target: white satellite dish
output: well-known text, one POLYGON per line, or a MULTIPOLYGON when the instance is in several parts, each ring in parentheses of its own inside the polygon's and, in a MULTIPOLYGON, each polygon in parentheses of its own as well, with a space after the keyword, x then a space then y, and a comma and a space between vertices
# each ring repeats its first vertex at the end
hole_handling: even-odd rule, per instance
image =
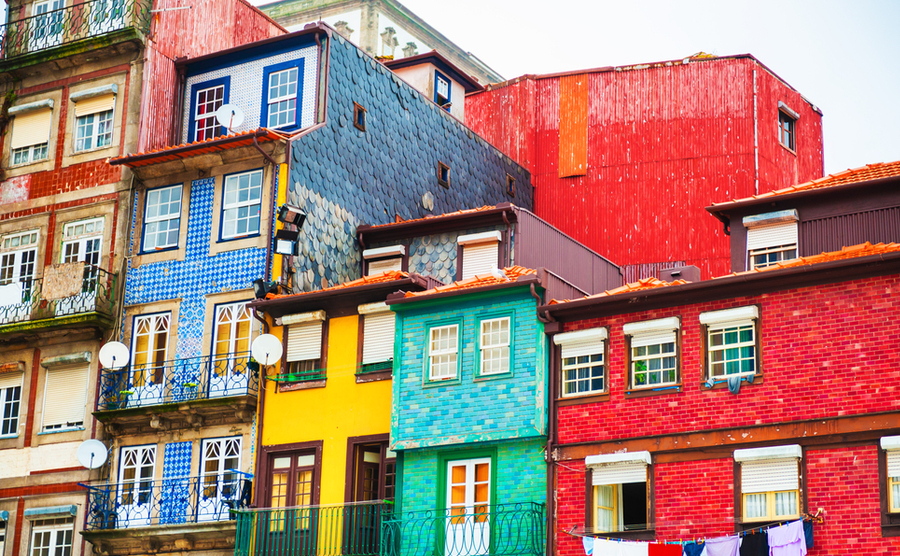
POLYGON ((129 351, 127 346, 120 342, 113 341, 106 344, 100 349, 99 354, 100 363, 104 368, 113 370, 122 368, 128 365, 129 361, 129 351))
POLYGON ((244 122, 244 113, 238 106, 231 104, 224 104, 215 112, 215 116, 218 123, 230 131, 235 128, 239 127, 244 122))
POLYGON ((100 440, 91 439, 83 442, 77 449, 76 456, 80 464, 87 469, 94 469, 103 465, 107 459, 108 449, 100 440))
POLYGON ((254 359, 261 364, 267 366, 274 364, 280 359, 283 353, 283 347, 281 341, 275 336, 271 334, 262 334, 255 339, 251 346, 251 353, 254 359))

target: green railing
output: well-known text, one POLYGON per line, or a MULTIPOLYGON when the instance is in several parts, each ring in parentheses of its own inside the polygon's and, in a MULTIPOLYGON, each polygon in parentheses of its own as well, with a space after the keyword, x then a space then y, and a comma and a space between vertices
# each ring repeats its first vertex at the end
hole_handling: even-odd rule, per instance
POLYGON ((0 326, 23 322, 57 318, 95 312, 111 316, 114 312, 117 275, 108 272, 96 266, 86 264, 79 289, 77 283, 74 288, 81 290, 68 296, 54 299, 47 299, 43 292, 44 284, 42 280, 25 279, 13 284, 0 284, 4 287, 15 288, 14 293, 19 302, 13 303, 7 302, 0 304, 0 326))
POLYGON ((235 511, 237 526, 235 556, 378 556, 380 544, 380 527, 390 502, 374 501, 339 505, 322 505, 272 509, 252 509, 235 511))
POLYGON ((381 556, 472 556, 481 555, 504 556, 543 556, 545 552, 545 505, 541 503, 527 502, 442 510, 399 513, 387 516, 382 522, 381 539, 381 556))
POLYGON ((0 26, 0 58, 8 59, 52 48, 80 40, 103 35, 128 28, 134 28, 146 34, 149 30, 151 18, 150 9, 151 0, 90 0, 16 20, 0 26))

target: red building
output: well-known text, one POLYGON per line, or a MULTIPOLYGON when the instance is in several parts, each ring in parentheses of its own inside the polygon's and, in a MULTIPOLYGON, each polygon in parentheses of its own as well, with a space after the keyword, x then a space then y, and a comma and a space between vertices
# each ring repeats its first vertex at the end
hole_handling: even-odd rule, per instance
POLYGON ((535 212, 557 228, 624 267, 627 281, 656 275, 660 269, 688 264, 700 267, 704 279, 730 271, 727 240, 717 232, 718 223, 706 217, 702 207, 710 199, 747 197, 817 178, 823 173, 822 112, 751 55, 716 57, 702 55, 675 61, 544 75, 526 75, 466 97, 466 124, 532 172, 535 189, 535 212))
MULTIPOLYGON (((900 317, 900 228, 879 223, 881 212, 897 206, 900 162, 865 167, 772 194, 720 204, 711 209, 734 230, 739 223, 801 229, 792 253, 774 245, 780 259, 754 265, 754 269, 702 282, 662 282, 652 277, 599 295, 538 308, 551 338, 551 415, 553 459, 550 480, 556 493, 552 529, 559 555, 583 555, 580 535, 672 541, 719 537, 821 512, 809 555, 892 554, 900 550, 900 352, 896 322, 900 317), (804 258, 804 225, 824 213, 828 202, 836 218, 845 212, 857 214, 858 229, 895 243, 862 244, 804 258), (852 210, 837 201, 852 196, 867 211, 852 210)), ((837 224, 819 227, 819 237, 836 237, 841 231, 837 224)), ((744 261, 746 235, 733 240, 737 259, 744 261)))

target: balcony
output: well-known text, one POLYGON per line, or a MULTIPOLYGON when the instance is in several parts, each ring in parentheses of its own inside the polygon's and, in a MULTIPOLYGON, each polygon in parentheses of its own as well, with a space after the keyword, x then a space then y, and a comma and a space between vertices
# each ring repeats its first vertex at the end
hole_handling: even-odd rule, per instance
POLYGON ((380 553, 380 526, 392 503, 386 501, 374 501, 339 505, 325 505, 275 509, 241 510, 235 512, 237 519, 237 534, 235 546, 235 556, 376 556, 380 553))
POLYGON ((88 508, 86 525, 82 535, 98 549, 111 554, 131 554, 137 552, 162 552, 198 549, 227 549, 233 547, 235 524, 231 509, 248 503, 251 490, 251 481, 241 473, 230 471, 223 474, 156 480, 136 479, 115 484, 95 485, 81 485, 88 489, 88 508))
POLYGON ((524 555, 543 556, 545 552, 545 536, 546 524, 544 504, 529 502, 444 510, 399 513, 388 517, 383 521, 381 533, 382 539, 381 556, 425 556, 524 555))
POLYGON ((206 422, 249 422, 254 414, 259 386, 259 367, 248 351, 218 355, 179 359, 153 364, 134 364, 121 369, 101 369, 101 388, 96 417, 115 433, 139 432, 142 427, 159 430, 201 426, 206 422))
POLYGON ((95 327, 101 329, 111 328, 115 309, 117 276, 96 266, 79 263, 70 263, 47 268, 44 279, 24 279, 0 286, 0 336, 5 340, 39 334, 50 329, 95 327))
MULTIPOLYGON (((142 41, 149 30, 151 21, 150 0, 90 0, 85 2, 38 14, 0 26, 0 71, 8 71, 46 61, 84 53, 95 49, 135 40, 142 41)), ((74 59, 70 65, 76 65, 84 62, 74 59)))

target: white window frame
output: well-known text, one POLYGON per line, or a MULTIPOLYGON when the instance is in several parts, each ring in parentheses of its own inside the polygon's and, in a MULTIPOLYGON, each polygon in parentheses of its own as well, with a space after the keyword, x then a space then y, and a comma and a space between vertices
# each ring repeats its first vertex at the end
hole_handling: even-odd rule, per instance
POLYGON ((193 103, 194 115, 194 141, 203 140, 207 140, 218 136, 220 126, 215 116, 216 111, 225 103, 225 85, 221 84, 196 91, 196 96, 193 103), (200 111, 201 106, 200 97, 202 93, 217 92, 221 89, 221 98, 214 98, 211 102, 208 98, 202 104, 204 107, 211 106, 215 107, 202 113, 200 111), (204 131, 203 136, 201 139, 201 131, 204 131), (208 125, 211 120, 212 125, 208 125))
POLYGON ((263 181, 264 175, 261 169, 227 175, 224 180, 221 217, 221 240, 226 241, 259 235, 262 217, 263 181), (248 196, 246 200, 239 200, 239 194, 241 190, 241 179, 245 175, 248 179, 248 196), (257 211, 257 221, 255 230, 251 230, 249 224, 253 219, 252 212, 255 206, 257 211), (247 221, 247 230, 242 233, 238 233, 238 222, 247 221), (226 232, 229 222, 234 222, 234 231, 230 233, 226 232), (233 190, 235 199, 228 202, 229 190, 233 190), (258 187, 253 185, 253 179, 258 176, 259 183, 258 187), (252 195, 254 190, 258 190, 258 196, 254 199, 252 195), (243 216, 239 213, 246 207, 247 213, 243 216))
POLYGON ((493 269, 498 267, 499 254, 499 247, 502 236, 499 230, 459 236, 456 243, 463 248, 461 260, 457 260, 457 265, 461 267, 460 278, 466 279, 489 272, 493 269), (481 262, 482 250, 489 250, 487 254, 492 254, 490 262, 491 266, 486 268, 477 266, 473 268, 473 263, 481 262))
POLYGON ((248 301, 240 301, 216 305, 214 320, 212 354, 215 359, 243 357, 248 355, 250 346, 253 336, 253 321, 250 309, 247 306, 248 301), (218 353, 218 344, 223 340, 219 338, 220 325, 227 326, 229 331, 227 340, 228 344, 227 350, 223 354, 218 353), (243 337, 237 337, 239 326, 243 322, 248 323, 247 336, 243 337), (239 354, 236 350, 238 343, 243 340, 247 345, 247 351, 239 354))
POLYGON ((559 334, 553 337, 554 343, 560 347, 560 397, 569 397, 602 394, 607 393, 609 389, 609 382, 606 359, 606 344, 608 337, 608 332, 606 328, 596 328, 559 334), (598 380, 602 381, 602 388, 597 389, 592 388, 592 384, 598 380), (566 392, 570 383, 575 385, 574 391, 566 392), (584 383, 588 386, 583 390, 579 390, 579 383, 584 383), (575 373, 572 378, 567 378, 568 373, 575 373))
POLYGON ((41 556, 41 550, 35 547, 36 537, 45 533, 49 533, 49 543, 47 547, 40 547, 49 549, 48 553, 55 556, 70 556, 73 554, 74 538, 74 517, 64 518, 38 520, 32 521, 32 528, 31 541, 29 547, 29 556, 41 556), (70 537, 67 545, 65 535, 66 531, 70 533, 70 537))
POLYGON ((680 328, 680 320, 676 317, 624 324, 622 333, 630 339, 629 364, 629 386, 633 389, 650 389, 673 386, 680 382, 679 367, 678 332, 680 328), (651 376, 654 372, 660 375, 660 382, 650 383, 651 376), (646 381, 642 384, 638 384, 638 372, 646 374, 646 381), (666 373, 671 373, 673 380, 663 380, 666 373), (660 366, 656 369, 651 368, 654 361, 658 361, 660 366), (643 370, 638 370, 639 363, 644 365, 643 370), (668 345, 672 345, 670 351, 664 351, 668 345), (672 359, 671 365, 667 365, 666 359, 672 359))
POLYGON ((177 247, 180 239, 180 233, 182 210, 183 184, 177 184, 169 186, 151 189, 145 192, 144 215, 141 244, 141 252, 146 253, 177 247), (158 229, 150 232, 156 239, 163 233, 167 241, 163 244, 147 245, 148 229, 152 225, 161 226, 163 222, 167 225, 165 232, 160 232, 158 229), (156 198, 157 215, 149 216, 152 196, 156 198), (169 200, 164 203, 159 203, 159 196, 165 191, 169 191, 169 200), (168 240, 173 229, 175 232, 174 243, 168 240), (169 208, 165 215, 161 214, 163 205, 169 208))
MULTIPOLYGON (((266 124, 269 129, 276 129, 296 125, 297 117, 297 103, 299 83, 299 67, 293 67, 282 70, 271 72, 268 77, 267 90, 267 96, 268 100, 266 124), (288 75, 287 87, 288 91, 283 95, 272 97, 273 85, 272 80, 283 75, 288 75), (293 111, 293 118, 283 123, 278 123, 282 115, 291 113, 293 111), (294 73, 293 85, 293 95, 289 91, 291 87, 290 76, 291 71, 294 73), (276 124, 272 125, 272 116, 276 116, 276 124), (293 105, 289 102, 293 100, 293 105)), ((280 88, 284 85, 280 81, 276 88, 280 88)))
POLYGON ((746 216, 741 220, 746 230, 747 264, 746 268, 750 270, 767 268, 781 262, 798 258, 799 233, 798 228, 799 215, 796 209, 789 209, 780 211, 746 216), (761 256, 766 256, 766 260, 757 263, 755 259, 761 256), (771 255, 773 260, 768 260, 771 255))
POLYGON ((47 160, 49 157, 49 142, 46 142, 38 144, 22 147, 15 149, 11 149, 11 166, 25 165, 40 161, 47 160), (21 155, 24 151, 25 155, 24 159, 17 160, 17 156, 21 155))
MULTIPOLYGON (((98 267, 102 256, 102 241, 104 229, 104 217, 90 219, 66 223, 63 230, 63 241, 60 256, 60 263, 84 262, 86 266, 98 267), (81 225, 83 232, 79 234, 69 232, 81 225), (89 232, 84 231, 89 225, 93 225, 93 230, 89 232)), ((90 269, 85 278, 92 278, 90 269)))
POLYGON ((23 386, 23 373, 16 372, 0 375, 0 408, 0 438, 9 438, 18 436, 18 430, 22 406, 21 402, 21 398, 23 386), (2 431, 7 428, 6 434, 2 431))
POLYGON ((242 456, 242 436, 224 437, 226 438, 203 439, 201 443, 200 481, 198 487, 198 521, 212 521, 227 520, 229 515, 225 502, 240 494, 240 475, 230 470, 240 471, 242 456), (214 447, 219 452, 214 455, 209 454, 214 447), (237 462, 232 466, 228 465, 228 460, 237 462))
POLYGON ((512 327, 511 316, 481 320, 479 324, 479 337, 480 357, 479 376, 489 376, 509 373, 511 369, 511 348, 512 327), (485 326, 492 326, 499 323, 501 327, 497 333, 485 330, 485 326), (490 341, 495 334, 500 334, 496 344, 490 341), (505 323, 505 341, 503 337, 504 333, 503 327, 505 323), (499 368, 495 368, 498 364, 499 368))
POLYGON ((802 448, 798 445, 781 446, 734 450, 734 461, 740 464, 739 469, 741 476, 741 502, 740 515, 743 522, 771 521, 792 519, 800 516, 802 506, 800 476, 800 462, 802 458, 802 448), (777 513, 779 495, 794 494, 792 513, 777 513), (759 505, 761 499, 765 507, 765 514, 749 516, 748 511, 749 506, 748 497, 759 505), (766 476, 772 488, 755 486, 759 476, 766 476), (755 484, 747 486, 751 481, 755 484), (794 488, 782 488, 786 486, 794 488))
POLYGON ((84 152, 109 147, 112 143, 114 127, 114 109, 88 114, 76 117, 75 128, 75 143, 74 152, 84 152))
POLYGON ((121 447, 119 473, 118 477, 120 488, 118 504, 129 506, 145 504, 149 504, 153 486, 156 476, 157 454, 157 445, 146 445, 121 447), (134 470, 134 476, 126 479, 125 475, 128 470, 134 470), (145 470, 149 470, 149 475, 145 475, 145 470))
POLYGON ((0 243, 0 286, 12 283, 26 283, 23 287, 23 301, 28 300, 37 270, 37 256, 41 233, 39 228, 5 235, 0 243), (22 245, 21 239, 28 237, 29 243, 22 245), (9 246, 17 239, 21 241, 15 246, 9 246))
POLYGON ((706 371, 708 379, 726 379, 732 376, 746 376, 755 375, 760 372, 760 356, 758 348, 759 322, 759 308, 755 306, 747 306, 727 310, 704 313, 700 315, 700 323, 706 326, 706 371), (743 361, 752 361, 752 371, 727 372, 727 365, 736 361, 741 368, 743 361), (748 341, 740 341, 741 332, 748 329, 752 332, 752 338, 748 341), (728 339, 726 334, 737 334, 737 342, 724 343, 728 339), (752 348, 753 355, 749 357, 743 356, 743 350, 748 347, 752 348), (729 358, 728 350, 739 350, 738 357, 729 358), (722 336, 722 342, 719 346, 714 344, 714 336, 722 336), (715 354, 722 353, 722 361, 715 361, 715 354), (720 364, 723 371, 718 373, 713 370, 720 364))
POLYGON ((428 380, 435 382, 454 380, 458 378, 458 357, 459 333, 460 329, 459 324, 450 324, 430 327, 428 335, 428 380), (443 342, 443 338, 436 338, 436 335, 444 336, 445 331, 447 335, 446 340, 447 347, 435 349, 436 342, 443 342))
POLYGON ((72 430, 80 430, 84 429, 85 423, 87 385, 90 375, 89 368, 84 364, 80 364, 76 366, 48 369, 45 375, 45 382, 43 391, 42 420, 42 432, 56 432, 72 430), (47 423, 47 405, 51 393, 49 389, 54 380, 61 380, 58 378, 50 378, 55 375, 65 372, 79 372, 84 373, 84 385, 83 390, 78 390, 71 392, 71 397, 80 396, 81 400, 71 399, 67 401, 80 401, 80 405, 75 405, 69 408, 76 412, 81 412, 81 420, 66 421, 65 423, 47 423))

